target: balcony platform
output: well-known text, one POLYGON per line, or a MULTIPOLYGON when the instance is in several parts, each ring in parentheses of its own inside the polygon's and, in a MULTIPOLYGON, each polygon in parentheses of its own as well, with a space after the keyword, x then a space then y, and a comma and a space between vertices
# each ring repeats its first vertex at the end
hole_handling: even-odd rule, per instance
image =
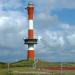
POLYGON ((24 39, 24 41, 25 43, 23 44, 37 44, 37 40, 39 39, 24 39))

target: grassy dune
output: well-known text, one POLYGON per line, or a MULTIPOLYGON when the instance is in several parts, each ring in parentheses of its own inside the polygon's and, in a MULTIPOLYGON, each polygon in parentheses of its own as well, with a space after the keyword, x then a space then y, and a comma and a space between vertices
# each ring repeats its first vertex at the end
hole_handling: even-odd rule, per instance
MULTIPOLYGON (((2 62, 0 63, 0 75, 18 75, 18 74, 9 74, 10 72, 12 73, 16 71, 18 72, 39 72, 40 73, 40 72, 46 72, 50 74, 47 74, 47 75, 61 75, 61 71, 53 71, 52 70, 50 71, 50 70, 44 70, 43 68, 42 70, 38 69, 39 67, 60 66, 61 64, 60 62, 46 62, 46 61, 40 61, 39 64, 36 65, 37 68, 36 69, 33 69, 33 64, 34 62, 33 61, 21 60, 22 61, 14 62, 14 63, 11 63, 9 64, 9 70, 8 70, 8 64, 7 63, 2 63, 2 62), (9 72, 9 71, 11 71, 9 72)), ((63 75, 75 75, 75 71, 62 71, 63 75)), ((72 63, 72 62, 67 62, 65 63, 63 62, 63 66, 75 66, 75 63, 72 63)), ((38 74, 30 74, 30 75, 38 75, 38 74)), ((42 74, 42 75, 46 75, 46 74, 42 74)), ((26 74, 23 74, 23 75, 26 75, 26 74)), ((19 75, 20 75, 20 74, 19 75)), ((29 74, 28 75, 29 75, 29 74)), ((40 75, 40 74, 39 75, 40 75)))

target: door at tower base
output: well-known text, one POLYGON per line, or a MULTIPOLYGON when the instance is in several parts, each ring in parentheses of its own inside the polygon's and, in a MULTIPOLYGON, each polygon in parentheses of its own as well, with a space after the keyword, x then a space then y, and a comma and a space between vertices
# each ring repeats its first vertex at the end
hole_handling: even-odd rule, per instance
POLYGON ((35 54, 34 50, 28 50, 27 53, 27 60, 34 60, 35 54))

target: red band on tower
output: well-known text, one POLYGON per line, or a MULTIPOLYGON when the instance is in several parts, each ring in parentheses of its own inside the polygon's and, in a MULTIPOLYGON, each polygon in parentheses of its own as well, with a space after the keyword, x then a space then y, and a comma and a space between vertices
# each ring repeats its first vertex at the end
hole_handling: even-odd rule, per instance
POLYGON ((33 39, 33 30, 28 30, 28 39, 33 39))
POLYGON ((30 7, 26 8, 28 9, 28 19, 31 20, 33 19, 34 7, 30 7))
POLYGON ((28 50, 27 55, 27 59, 31 59, 34 60, 35 55, 33 54, 35 54, 34 51, 35 50, 28 50))

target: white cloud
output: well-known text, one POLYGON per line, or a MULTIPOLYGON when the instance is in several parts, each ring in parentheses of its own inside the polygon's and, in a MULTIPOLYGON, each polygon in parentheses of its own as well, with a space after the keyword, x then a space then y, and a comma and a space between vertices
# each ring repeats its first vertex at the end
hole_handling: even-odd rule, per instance
POLYGON ((45 40, 47 44, 49 44, 50 47, 55 47, 56 49, 56 46, 59 50, 60 46, 63 46, 64 42, 63 36, 61 35, 59 35, 59 33, 55 31, 50 31, 50 30, 46 32, 45 35, 42 36, 45 38, 42 38, 47 40, 45 40))
POLYGON ((35 18, 35 24, 36 22, 35 28, 39 29, 40 27, 42 31, 43 30, 46 29, 44 30, 54 28, 59 26, 60 22, 57 16, 55 15, 52 16, 48 14, 44 13, 39 13, 35 18))
POLYGON ((70 29, 70 25, 68 24, 63 24, 60 26, 64 29, 70 29))
POLYGON ((75 8, 75 0, 70 1, 72 0, 61 0, 60 3, 61 3, 63 8, 71 8, 71 9, 75 8))
POLYGON ((69 40, 70 45, 75 46, 75 33, 72 34, 68 36, 67 35, 68 42, 69 40))
POLYGON ((0 20, 0 37, 1 35, 0 39, 1 43, 0 41, 0 45, 4 46, 13 47, 19 46, 21 41, 23 40, 24 36, 25 36, 27 35, 22 35, 26 32, 27 28, 27 22, 26 18, 22 16, 20 12, 17 12, 17 15, 15 14, 16 12, 14 12, 14 17, 11 12, 10 12, 9 16, 1 15, 0 20), (20 17, 19 15, 20 13, 20 17))
POLYGON ((38 51, 39 49, 39 53, 44 53, 48 51, 55 50, 60 50, 61 49, 62 51, 65 43, 65 41, 62 34, 57 33, 59 32, 53 31, 48 30, 44 32, 43 31, 43 35, 42 33, 40 34, 41 38, 41 39, 42 40, 38 41, 38 45, 36 46, 37 48, 38 51))
POLYGON ((36 0, 38 1, 34 1, 38 4, 36 5, 41 9, 39 9, 41 12, 48 13, 52 12, 52 10, 58 10, 64 8, 74 9, 75 7, 75 1, 73 0, 44 0, 46 1, 40 0, 42 1, 36 0))
MULTIPOLYGON (((36 19, 35 22, 37 20, 35 27, 37 31, 37 34, 41 34, 39 35, 42 37, 39 43, 38 41, 39 46, 38 44, 36 47, 38 48, 35 50, 39 50, 39 53, 46 53, 47 51, 48 49, 48 51, 53 50, 64 50, 62 49, 67 50, 71 50, 72 46, 71 44, 75 45, 74 44, 74 43, 69 42, 68 38, 67 37, 67 36, 71 36, 71 33, 72 35, 75 31, 75 26, 74 25, 66 24, 62 22, 60 22, 59 18, 55 15, 52 16, 45 13, 39 13, 37 17, 34 18, 36 19)), ((70 55, 70 52, 69 53, 70 55)))
POLYGON ((6 10, 19 9, 22 5, 22 4, 20 0, 0 0, 0 10, 6 10))

